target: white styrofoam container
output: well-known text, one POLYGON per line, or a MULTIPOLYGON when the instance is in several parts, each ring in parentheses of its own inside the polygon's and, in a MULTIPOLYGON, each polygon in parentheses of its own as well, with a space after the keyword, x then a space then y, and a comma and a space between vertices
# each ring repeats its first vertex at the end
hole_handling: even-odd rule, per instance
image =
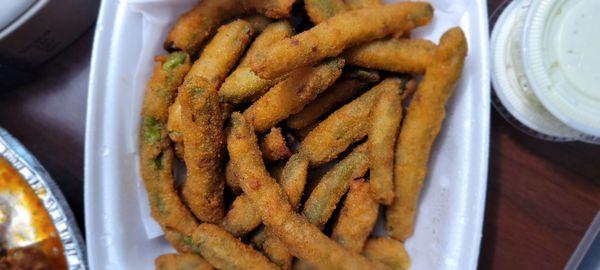
MULTIPOLYGON (((176 14, 187 9, 194 0, 132 0, 127 1, 107 0, 102 2, 96 30, 89 86, 85 152, 85 198, 86 230, 89 265, 91 269, 152 269, 154 257, 173 250, 161 237, 149 237, 147 207, 141 187, 138 167, 137 138, 140 105, 146 81, 149 77, 153 55, 161 54, 161 42, 176 14)), ((406 245, 412 259, 412 269, 475 269, 477 265, 482 228, 487 176, 489 137, 490 84, 489 79, 487 0, 433 0, 436 11, 434 22, 415 34, 437 41, 442 32, 452 25, 459 24, 465 32, 469 43, 469 51, 462 80, 448 105, 447 119, 433 149, 428 177, 420 203, 414 236, 407 241, 406 245)))

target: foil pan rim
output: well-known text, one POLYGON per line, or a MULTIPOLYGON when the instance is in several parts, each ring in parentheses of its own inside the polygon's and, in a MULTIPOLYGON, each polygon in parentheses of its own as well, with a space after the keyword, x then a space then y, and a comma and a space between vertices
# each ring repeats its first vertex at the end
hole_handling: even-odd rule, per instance
POLYGON ((7 160, 20 174, 34 191, 44 206, 52 220, 63 246, 65 259, 69 270, 82 270, 87 269, 86 260, 85 244, 78 226, 73 214, 66 200, 56 184, 49 174, 31 153, 19 142, 5 130, 0 127, 0 156, 7 160))

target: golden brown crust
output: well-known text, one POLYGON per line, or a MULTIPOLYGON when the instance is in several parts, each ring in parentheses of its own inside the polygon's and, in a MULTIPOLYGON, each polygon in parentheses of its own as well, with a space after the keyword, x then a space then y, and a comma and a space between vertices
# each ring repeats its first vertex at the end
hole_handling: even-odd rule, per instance
POLYGON ((300 111, 307 104, 315 98, 320 93, 330 86, 341 75, 344 62, 341 58, 335 58, 314 67, 306 67, 294 71, 285 79, 274 86, 265 94, 242 113, 247 120, 251 122, 257 132, 264 132, 289 116, 300 111))
POLYGON ((319 96, 312 102, 305 106, 303 110, 287 119, 285 124, 290 128, 298 130, 305 128, 316 122, 321 117, 336 107, 341 105, 348 101, 351 98, 358 94, 359 91, 367 86, 370 82, 353 79, 345 79, 343 80, 339 80, 333 85, 319 96))
POLYGON ((327 223, 336 207, 336 206, 348 189, 350 182, 355 179, 363 177, 368 169, 369 163, 367 154, 368 150, 365 142, 354 149, 354 150, 338 163, 324 175, 322 176, 317 185, 311 193, 304 205, 302 213, 309 222, 321 228, 327 223))
POLYGON ((440 130, 445 114, 445 104, 454 91, 456 85, 462 73, 464 62, 467 52, 467 43, 461 28, 454 28, 447 31, 442 37, 432 62, 427 68, 425 75, 416 92, 408 109, 396 147, 395 166, 395 199, 386 212, 386 226, 388 231, 393 238, 403 241, 413 234, 414 220, 419 196, 426 174, 431 147, 440 130))
POLYGON ((283 79, 281 78, 271 80, 263 79, 254 73, 249 66, 249 60, 255 55, 268 49, 269 46, 275 42, 291 36, 294 31, 291 25, 286 21, 278 21, 280 22, 271 23, 254 41, 236 69, 227 77, 219 91, 219 95, 223 101, 230 102, 234 104, 238 104, 257 99, 271 87, 283 79))
POLYGON ((306 12, 310 19, 315 25, 331 17, 343 12, 347 10, 346 6, 342 0, 304 0, 305 8, 306 12))
POLYGON ((194 254, 190 253, 180 253, 176 254, 165 254, 160 256, 155 259, 155 266, 156 270, 210 270, 214 269, 210 264, 199 255, 194 254))
POLYGON ((261 0, 203 0, 191 10, 183 14, 177 21, 169 33, 164 43, 165 50, 182 50, 191 55, 195 55, 200 49, 206 39, 225 21, 251 11, 255 10, 271 18, 277 18, 288 17, 292 6, 295 0, 277 0, 273 1, 261 0))
POLYGON ((224 190, 224 181, 222 164, 223 160, 224 139, 223 132, 223 116, 217 90, 224 78, 241 56, 252 34, 252 30, 250 24, 242 20, 237 20, 219 28, 218 32, 204 49, 200 57, 194 64, 185 79, 184 83, 179 90, 181 101, 181 124, 185 146, 184 157, 187 169, 186 180, 182 189, 182 195, 185 201, 197 218, 205 222, 218 223, 223 218, 224 212, 223 194, 224 190))
POLYGON ((371 68, 401 73, 407 73, 420 74, 424 73, 426 67, 430 63, 436 48, 436 45, 430 41, 419 39, 401 39, 389 38, 391 39, 378 40, 359 46, 350 49, 344 53, 344 57, 350 64, 367 68, 371 68))
MULTIPOLYGON (((140 159, 141 175, 148 193, 153 218, 160 224, 163 230, 176 229, 186 234, 191 234, 197 223, 192 214, 182 202, 175 187, 175 181, 172 173, 173 151, 166 130, 168 109, 174 99, 177 92, 177 88, 190 68, 190 58, 182 52, 175 52, 168 57, 157 57, 157 63, 147 88, 142 109, 142 125, 140 129, 140 159)), ((172 244, 177 247, 177 242, 172 244)))
POLYGON ((294 69, 312 64, 325 58, 339 55, 344 49, 387 36, 393 33, 409 30, 429 23, 433 15, 433 9, 430 4, 419 2, 404 2, 377 7, 360 9, 346 12, 333 17, 317 25, 310 29, 290 38, 275 43, 267 53, 257 55, 251 59, 252 70, 261 77, 268 79, 278 77, 294 69))
POLYGON ((374 104, 370 114, 370 124, 368 137, 370 168, 370 187, 374 199, 382 204, 389 205, 392 201, 394 197, 393 172, 394 168, 394 147, 399 130, 402 118, 402 94, 396 91, 388 91, 381 94, 374 104))
POLYGON ((280 269, 258 252, 221 228, 213 224, 203 223, 192 233, 192 240, 193 244, 206 260, 219 269, 254 269, 258 270, 269 269, 280 269))
POLYGON ((279 186, 269 175, 265 168, 252 126, 239 113, 233 113, 228 133, 228 148, 230 156, 237 166, 240 173, 240 185, 252 202, 264 223, 284 243, 292 255, 326 269, 388 269, 384 265, 368 260, 364 257, 348 251, 322 233, 318 228, 309 223, 293 210, 293 208, 288 202, 283 190, 279 186))
POLYGON ((267 160, 272 161, 282 160, 291 156, 291 152, 283 135, 280 128, 271 128, 270 132, 263 137, 260 142, 260 148, 264 158, 267 160))
POLYGON ((352 9, 357 9, 371 7, 378 6, 382 5, 380 0, 345 0, 345 2, 349 9, 354 10, 352 9))
POLYGON ((346 248, 354 252, 360 253, 363 249, 363 247, 377 220, 379 204, 371 197, 370 185, 362 179, 351 181, 348 193, 345 200, 339 217, 333 229, 332 238, 346 248))
POLYGON ((374 237, 367 241, 364 248, 363 253, 367 258, 378 261, 385 264, 395 270, 408 270, 410 267, 410 258, 403 245, 402 242, 386 237, 374 237))
POLYGON ((403 91, 406 84, 405 80, 394 78, 385 80, 350 103, 347 104, 330 115, 313 129, 302 141, 299 151, 309 159, 311 166, 317 166, 323 164, 332 160, 345 150, 352 144, 364 138, 367 134, 369 126, 369 114, 372 106, 377 97, 383 92, 388 91, 403 91))

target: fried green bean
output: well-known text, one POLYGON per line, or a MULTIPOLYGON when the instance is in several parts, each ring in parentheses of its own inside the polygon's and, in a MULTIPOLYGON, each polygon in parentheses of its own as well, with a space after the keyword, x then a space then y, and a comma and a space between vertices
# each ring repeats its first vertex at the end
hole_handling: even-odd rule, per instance
POLYGON ((424 77, 417 90, 408 109, 396 146, 395 163, 395 197, 393 202, 387 210, 386 220, 386 226, 390 236, 401 241, 405 240, 413 234, 415 214, 421 189, 427 173, 427 166, 432 145, 440 130, 445 114, 445 105, 452 94, 462 73, 464 62, 467 52, 467 43, 461 28, 454 28, 447 31, 442 37, 431 64, 427 67, 424 77))
POLYGON ((370 187, 373 197, 376 201, 385 205, 389 205, 392 201, 394 197, 393 172, 394 170, 394 147, 399 130, 402 118, 402 96, 399 92, 393 91, 388 91, 381 94, 374 104, 370 114, 370 124, 368 133, 368 137, 370 168, 370 187))
POLYGON ((352 144, 362 139, 367 135, 369 126, 369 114, 374 102, 381 93, 388 91, 404 91, 407 81, 403 79, 392 78, 385 80, 350 103, 337 110, 320 123, 305 137, 300 146, 299 152, 302 153, 309 159, 311 166, 317 166, 323 164, 332 160, 345 150, 352 144))
POLYGON ((182 100, 182 115, 184 142, 185 147, 184 158, 187 169, 186 180, 183 185, 182 196, 184 200, 198 219, 207 222, 218 222, 222 219, 224 206, 223 198, 224 184, 221 165, 223 157, 222 149, 223 145, 222 121, 216 88, 211 88, 211 84, 205 81, 200 77, 193 77, 180 88, 180 93, 182 100))
POLYGON ((250 24, 242 20, 237 20, 219 28, 218 32, 206 46, 199 58, 191 68, 179 90, 181 98, 181 120, 185 148, 184 159, 187 169, 186 180, 182 189, 183 198, 197 218, 205 222, 215 223, 220 222, 224 214, 224 204, 223 200, 224 182, 222 163, 223 159, 223 147, 224 143, 222 114, 217 91, 218 87, 234 64, 238 61, 252 34, 252 30, 250 24))
POLYGON ((422 74, 427 66, 431 61, 437 45, 430 41, 419 39, 399 39, 391 38, 389 39, 379 40, 355 47, 350 49, 344 53, 344 57, 350 64, 367 68, 371 68, 395 72, 404 73, 422 74))
POLYGON ((193 233, 191 239, 191 243, 208 262, 219 269, 280 269, 258 252, 252 248, 214 224, 205 223, 200 225, 193 233))
POLYGON ((291 156, 291 152, 283 135, 280 128, 274 128, 271 128, 270 132, 263 137, 260 142, 260 148, 264 158, 267 160, 272 161, 282 160, 291 156))
POLYGON ((286 270, 290 270, 293 261, 293 257, 287 249, 285 243, 279 240, 275 234, 271 230, 267 228, 265 231, 265 240, 262 246, 263 251, 266 256, 273 262, 278 265, 281 269, 286 270))
POLYGON ((397 270, 408 270, 410 267, 410 259, 408 254, 405 249, 403 244, 399 241, 390 238, 384 237, 374 237, 367 241, 364 248, 363 253, 367 258, 384 263, 392 269, 397 270))
POLYGON ((332 238, 346 248, 354 252, 359 253, 363 250, 364 245, 376 222, 378 214, 378 209, 379 205, 371 196, 370 185, 362 179, 351 181, 349 190, 340 213, 340 215, 333 229, 332 238))
MULTIPOLYGON (((255 30, 251 23, 243 20, 237 20, 220 28, 217 34, 206 47, 203 51, 200 61, 196 61, 190 72, 191 76, 200 76, 219 87, 224 78, 232 67, 238 60, 253 33, 261 29, 255 30)), ((181 117, 181 98, 179 94, 169 109, 169 116, 167 126, 171 140, 175 143, 175 147, 178 157, 183 159, 184 153, 184 148, 181 117)), ((228 103, 222 103, 222 118, 227 120, 232 108, 228 103)), ((251 16, 250 19, 259 21, 261 20, 253 18, 261 16, 251 16)), ((254 27, 260 27, 259 22, 254 23, 259 25, 254 27)))
POLYGON ((260 218, 256 212, 251 202, 245 194, 239 194, 233 202, 230 208, 220 224, 220 226, 228 232, 237 237, 240 237, 245 235, 257 227, 261 224, 260 218))
POLYGON ((189 56, 182 52, 173 52, 168 57, 162 56, 156 58, 157 63, 152 76, 148 83, 142 109, 142 121, 140 131, 140 159, 141 175, 148 193, 152 216, 163 229, 174 228, 189 235, 197 225, 196 220, 183 203, 178 195, 172 170, 174 156, 170 141, 167 135, 166 123, 169 106, 173 101, 177 92, 177 88, 182 82, 191 65, 189 56))
POLYGON ((226 165, 225 168, 225 180, 228 187, 236 194, 242 193, 241 189, 239 185, 239 180, 237 175, 235 171, 235 166, 233 165, 231 160, 229 160, 226 165))
POLYGON ((183 141, 182 127, 181 120, 181 104, 179 94, 177 96, 169 108, 168 114, 168 118, 166 126, 168 133, 168 135, 172 142, 173 142, 176 156, 183 161, 184 152, 183 141))
POLYGON ((303 194, 305 185, 308 177, 308 161, 303 155, 299 154, 294 154, 290 158, 286 164, 283 169, 281 178, 280 185, 286 194, 290 203, 296 211, 300 205, 300 202, 303 194))
POLYGON ((273 1, 261 0, 203 0, 191 10, 183 14, 169 32, 164 44, 165 49, 170 50, 182 50, 192 55, 196 54, 200 49, 204 42, 224 21, 254 10, 271 18, 277 18, 288 17, 290 13, 291 7, 295 0, 277 0, 273 1))
POLYGON ((230 156, 235 163, 240 175, 240 185, 255 207, 263 222, 286 246, 291 254, 314 265, 318 265, 324 269, 387 269, 387 267, 377 262, 371 261, 362 256, 348 251, 322 233, 316 226, 312 225, 293 210, 292 206, 287 200, 285 193, 269 175, 262 160, 255 133, 251 124, 240 113, 233 113, 228 131, 227 144, 230 156))
POLYGON ((314 24, 318 24, 331 17, 343 12, 347 10, 347 8, 343 1, 344 0, 305 0, 304 3, 306 12, 310 19, 314 24))
POLYGON ((382 5, 380 0, 345 0, 346 5, 347 5, 350 10, 378 6, 382 5))
POLYGON ((320 95, 312 102, 305 106, 303 110, 287 119, 285 124, 290 128, 298 130, 302 129, 314 123, 322 116, 329 112, 336 107, 346 102, 353 97, 358 94, 359 91, 367 86, 370 82, 352 79, 346 79, 338 81, 332 86, 320 95))
POLYGON ((246 21, 239 19, 220 27, 215 35, 202 51, 198 60, 195 61, 186 79, 191 76, 199 76, 214 84, 218 88, 234 65, 238 62, 254 33, 251 25, 246 21))
POLYGON ((341 198, 347 191, 352 180, 360 178, 364 176, 368 169, 369 164, 368 157, 368 148, 366 142, 355 148, 352 152, 338 163, 324 175, 321 178, 317 185, 311 193, 304 205, 302 213, 310 223, 322 228, 327 222, 331 216, 341 198))
MULTIPOLYGON (((178 230, 167 228, 163 228, 164 236, 167 241, 174 247, 177 252, 182 253, 199 253, 194 247, 190 245, 191 237, 191 233, 185 233, 177 231, 178 230)), ((190 227, 192 228, 191 232, 197 227, 197 225, 190 227)))
MULTIPOLYGON (((308 176, 308 160, 300 154, 294 154, 288 161, 283 169, 279 184, 286 194, 289 202, 296 211, 300 205, 300 202, 308 176)), ((265 241, 263 245, 263 249, 266 255, 273 261, 284 269, 290 269, 293 258, 285 246, 274 234, 267 226, 265 241)))
MULTIPOLYGON (((235 236, 239 237, 244 235, 255 229, 261 222, 260 217, 249 200, 246 194, 240 194, 234 201, 230 209, 221 223, 221 227, 235 236)), ((288 161, 282 171, 281 184, 282 188, 288 197, 289 201, 297 208, 300 202, 306 181, 308 172, 308 162, 301 154, 295 154, 288 161)), ((239 179, 239 170, 232 168, 237 174, 238 181, 239 179)), ((229 164, 234 164, 232 159, 229 164)))
POLYGON ((160 256, 156 258, 155 263, 155 269, 158 270, 210 270, 214 269, 210 264, 200 256, 195 254, 187 253, 180 253, 178 254, 165 254, 160 256))
POLYGON ((292 268, 294 270, 316 270, 317 268, 305 261, 301 260, 296 260, 292 268))
POLYGON ((433 9, 430 4, 421 2, 404 2, 376 7, 354 10, 342 13, 327 20, 302 33, 278 42, 272 45, 267 53, 261 53, 251 59, 251 67, 260 77, 268 79, 278 77, 294 69, 315 63, 325 58, 337 56, 347 48, 384 37, 397 32, 410 30, 414 28, 429 23, 433 15, 433 9))
POLYGON ((285 119, 289 116, 302 110, 304 106, 314 99, 319 94, 331 85, 341 75, 344 62, 342 59, 336 58, 324 62, 314 67, 305 67, 294 71, 285 79, 274 86, 265 94, 248 108, 244 111, 243 115, 251 122, 257 132, 263 132, 274 126, 280 121, 285 119))
POLYGON ((221 100, 235 104, 238 104, 256 99, 271 87, 284 78, 269 80, 261 78, 253 72, 249 66, 249 60, 258 53, 266 50, 273 43, 288 37, 292 35, 294 31, 291 25, 286 21, 280 21, 271 24, 257 37, 250 47, 238 66, 226 79, 220 89, 219 93, 221 100))
POLYGON ((250 15, 240 18, 243 20, 248 22, 256 33, 260 33, 264 31, 267 27, 269 25, 273 22, 272 21, 271 19, 261 15, 255 14, 251 15, 250 15))
MULTIPOLYGON (((174 102, 169 108, 169 114, 167 124, 168 135, 171 140, 174 144, 175 152, 177 157, 182 160, 184 159, 184 148, 182 127, 181 118, 181 98, 178 94, 174 102)), ((226 103, 220 103, 222 118, 224 123, 228 121, 229 118, 234 109, 233 105, 226 103)))

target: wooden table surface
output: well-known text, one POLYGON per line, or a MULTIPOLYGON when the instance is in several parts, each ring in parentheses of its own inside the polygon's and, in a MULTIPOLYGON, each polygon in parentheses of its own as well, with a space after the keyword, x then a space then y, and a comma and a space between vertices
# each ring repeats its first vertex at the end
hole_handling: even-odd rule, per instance
MULTIPOLYGON (((487 201, 479 265, 479 269, 562 269, 566 263, 600 207, 600 146, 578 143, 555 143, 538 140, 522 133, 509 124, 496 112, 492 110, 492 122, 487 201)), ((70 47, 43 67, 37 79, 17 89, 0 89, 0 124, 22 142, 42 163, 60 186, 83 229, 83 155, 87 86, 93 32, 91 29, 70 47)), ((490 13, 502 1, 489 0, 490 13)))

